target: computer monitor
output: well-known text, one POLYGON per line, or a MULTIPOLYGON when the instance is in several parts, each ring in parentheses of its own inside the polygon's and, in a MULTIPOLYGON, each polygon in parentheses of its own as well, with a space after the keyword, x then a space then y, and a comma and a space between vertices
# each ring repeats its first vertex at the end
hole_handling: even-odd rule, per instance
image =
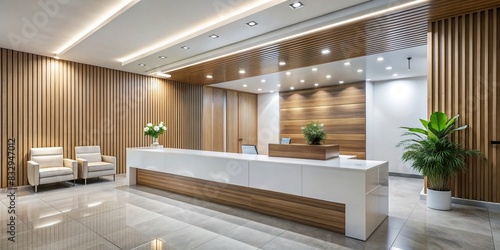
POLYGON ((281 139, 281 144, 290 144, 291 142, 291 138, 285 138, 285 137, 281 139))
POLYGON ((242 154, 253 154, 257 155, 258 153, 256 146, 251 144, 242 144, 242 154))

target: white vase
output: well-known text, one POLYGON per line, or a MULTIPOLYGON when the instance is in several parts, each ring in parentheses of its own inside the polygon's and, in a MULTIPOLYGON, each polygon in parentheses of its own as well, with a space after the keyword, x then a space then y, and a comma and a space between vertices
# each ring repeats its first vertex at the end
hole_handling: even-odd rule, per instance
POLYGON ((438 210, 451 210, 451 191, 439 191, 428 189, 427 190, 427 207, 438 210))

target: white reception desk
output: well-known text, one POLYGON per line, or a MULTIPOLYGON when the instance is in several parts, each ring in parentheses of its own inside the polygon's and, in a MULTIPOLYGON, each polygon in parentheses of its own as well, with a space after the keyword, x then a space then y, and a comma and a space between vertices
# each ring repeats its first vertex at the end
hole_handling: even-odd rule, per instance
POLYGON ((383 161, 372 161, 352 159, 341 157, 329 160, 312 160, 270 157, 266 155, 253 155, 219 152, 163 148, 159 149, 145 148, 127 148, 126 160, 128 185, 136 185, 136 169, 142 169, 205 180, 265 190, 345 204, 345 235, 357 239, 366 240, 388 215, 388 163, 383 161))

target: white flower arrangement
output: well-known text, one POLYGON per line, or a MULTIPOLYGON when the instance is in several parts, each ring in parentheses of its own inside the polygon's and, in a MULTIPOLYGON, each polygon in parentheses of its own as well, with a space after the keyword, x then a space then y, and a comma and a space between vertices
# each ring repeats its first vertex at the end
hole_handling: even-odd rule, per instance
POLYGON ((158 136, 164 133, 167 129, 167 128, 162 121, 157 125, 151 123, 147 123, 143 130, 144 130, 144 135, 150 136, 154 138, 158 138, 158 136))

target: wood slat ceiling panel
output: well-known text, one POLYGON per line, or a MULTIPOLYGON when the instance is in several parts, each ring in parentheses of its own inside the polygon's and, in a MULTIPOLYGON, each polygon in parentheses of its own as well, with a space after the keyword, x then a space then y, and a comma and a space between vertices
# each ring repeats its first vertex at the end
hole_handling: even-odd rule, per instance
POLYGON ((482 9, 495 7, 500 5, 500 0, 463 0, 458 3, 454 0, 433 0, 411 8, 338 27, 336 27, 264 47, 255 49, 200 64, 169 72, 174 80, 203 85, 235 80, 303 67, 315 65, 357 57, 387 52, 419 46, 427 44, 428 22, 452 16, 471 12, 482 9), (333 52, 327 56, 321 55, 320 50, 328 48, 333 52), (288 64, 282 67, 277 64, 283 59, 288 64), (239 69, 245 69, 245 74, 239 74, 239 69), (213 79, 206 79, 207 74, 213 75, 213 79))

